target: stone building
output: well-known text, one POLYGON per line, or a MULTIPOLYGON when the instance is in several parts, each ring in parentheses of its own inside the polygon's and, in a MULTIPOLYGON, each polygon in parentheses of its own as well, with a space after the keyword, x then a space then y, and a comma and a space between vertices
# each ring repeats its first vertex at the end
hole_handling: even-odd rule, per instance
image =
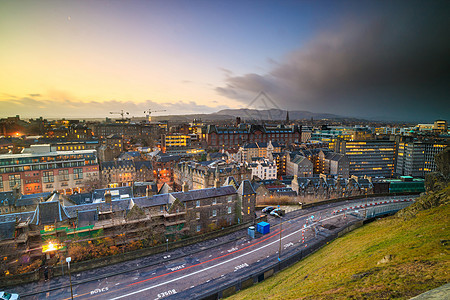
POLYGON ((349 161, 346 155, 329 151, 320 151, 319 155, 319 159, 320 169, 322 174, 329 174, 336 175, 340 176, 344 178, 349 178, 349 161))
POLYGON ((113 161, 105 162, 101 163, 101 179, 104 184, 110 186, 130 186, 136 181, 151 181, 153 178, 153 172, 150 160, 148 161, 120 160, 122 161, 113 161))
POLYGON ((236 163, 227 164, 225 161, 217 160, 218 161, 195 162, 182 162, 174 166, 174 183, 177 189, 180 189, 183 184, 187 183, 189 189, 197 189, 213 187, 215 182, 217 178, 222 186, 230 175, 239 183, 245 180, 251 180, 251 169, 250 169, 243 165, 236 163))
MULTIPOLYGON (((172 241, 185 237, 203 233, 240 223, 253 221, 255 217, 255 193, 249 181, 243 181, 237 190, 232 185, 220 186, 216 180, 216 187, 197 190, 188 190, 186 186, 184 191, 156 195, 149 197, 143 197, 114 200, 109 192, 104 194, 105 202, 67 206, 52 197, 46 201, 38 203, 34 211, 0 215, 0 249, 4 262, 1 266, 7 271, 13 274, 19 267, 28 265, 38 259, 46 260, 49 265, 57 263, 60 256, 67 256, 67 248, 73 243, 77 243, 77 236, 82 236, 84 242, 107 238, 111 246, 121 247, 135 241, 145 242, 150 246, 156 243, 163 243, 168 239, 172 241)), ((230 184, 232 179, 227 179, 230 184)))
POLYGON ((243 146, 239 150, 242 163, 247 162, 249 163, 252 162, 252 159, 257 157, 260 158, 270 159, 272 153, 279 153, 281 150, 281 146, 276 142, 268 141, 270 142, 261 142, 249 143, 243 146))
POLYGON ((373 194, 373 185, 371 179, 372 178, 352 176, 351 178, 345 179, 340 177, 334 178, 327 178, 326 176, 312 177, 299 177, 295 176, 291 183, 291 188, 296 192, 300 202, 304 199, 314 201, 318 201, 328 199, 345 197, 369 194, 373 194))
POLYGON ((313 164, 307 157, 300 155, 291 154, 287 156, 286 167, 286 175, 298 176, 299 177, 311 177, 313 174, 313 164))
POLYGON ((218 149, 220 148, 237 147, 244 145, 247 143, 262 142, 266 142, 273 141, 287 145, 296 142, 300 142, 301 136, 301 126, 293 125, 277 125, 279 126, 251 125, 239 124, 238 126, 228 127, 219 127, 215 125, 208 125, 205 129, 204 138, 207 142, 207 146, 218 149))

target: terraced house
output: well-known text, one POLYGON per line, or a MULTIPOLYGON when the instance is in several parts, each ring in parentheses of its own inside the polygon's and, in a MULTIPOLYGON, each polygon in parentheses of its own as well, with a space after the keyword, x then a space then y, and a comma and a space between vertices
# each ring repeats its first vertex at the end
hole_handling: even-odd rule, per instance
POLYGON ((135 241, 140 241, 140 245, 150 246, 170 240, 174 240, 211 231, 235 224, 252 221, 255 216, 255 201, 256 195, 249 181, 243 181, 237 190, 233 185, 220 186, 216 182, 216 187, 197 190, 187 190, 180 192, 161 194, 150 197, 144 197, 113 200, 110 194, 105 189, 104 202, 70 206, 66 206, 60 202, 56 193, 47 200, 39 203, 34 211, 28 212, 0 215, 0 251, 5 260, 2 264, 3 272, 15 273, 18 269, 40 259, 51 265, 56 263, 67 254, 68 248, 78 244, 107 239, 109 247, 121 247, 125 249, 135 241))
POLYGON ((221 185, 225 183, 226 179, 231 176, 239 183, 245 180, 251 180, 252 170, 244 165, 237 163, 231 163, 229 164, 221 160, 217 160, 213 161, 197 162, 192 161, 179 163, 174 166, 173 172, 175 185, 178 189, 186 183, 189 189, 199 189, 213 187, 215 183, 217 179, 221 185))
POLYGON ((257 125, 250 125, 240 124, 239 126, 227 127, 219 127, 215 125, 208 125, 205 129, 205 137, 208 147, 217 148, 239 147, 247 143, 262 142, 267 143, 271 141, 287 145, 296 142, 300 142, 301 138, 301 126, 295 125, 279 125, 275 126, 257 125))
POLYGON ((151 181, 153 177, 152 166, 150 161, 121 160, 119 161, 113 161, 105 162, 101 163, 101 178, 104 183, 109 186, 130 186, 136 181, 151 181))
POLYGON ((347 179, 341 177, 335 178, 327 178, 326 176, 312 177, 299 177, 295 176, 291 183, 292 190, 296 192, 299 199, 309 199, 314 201, 328 199, 353 196, 358 195, 373 194, 373 186, 371 178, 352 176, 351 178, 347 179))

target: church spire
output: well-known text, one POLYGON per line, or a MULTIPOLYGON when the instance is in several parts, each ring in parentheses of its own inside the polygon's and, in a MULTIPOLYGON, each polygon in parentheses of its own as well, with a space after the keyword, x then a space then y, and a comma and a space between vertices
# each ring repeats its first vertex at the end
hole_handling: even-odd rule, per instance
POLYGON ((290 124, 289 123, 289 111, 286 111, 286 125, 290 124))

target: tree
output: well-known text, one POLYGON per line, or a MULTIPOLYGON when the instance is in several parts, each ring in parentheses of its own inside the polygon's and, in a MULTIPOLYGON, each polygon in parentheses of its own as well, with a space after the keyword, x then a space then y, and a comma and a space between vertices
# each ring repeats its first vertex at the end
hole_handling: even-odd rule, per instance
POLYGON ((436 155, 435 156, 435 162, 438 173, 439 172, 442 174, 446 181, 450 180, 450 147, 446 147, 443 151, 436 155))
POLYGON ((85 189, 86 192, 91 192, 95 190, 96 189, 102 188, 104 187, 104 183, 101 177, 101 176, 97 177, 90 177, 86 178, 83 182, 85 189))

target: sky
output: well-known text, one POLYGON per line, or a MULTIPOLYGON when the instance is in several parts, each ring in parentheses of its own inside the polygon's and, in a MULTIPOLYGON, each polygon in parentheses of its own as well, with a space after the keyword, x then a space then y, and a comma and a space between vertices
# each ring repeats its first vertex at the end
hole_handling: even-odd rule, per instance
POLYGON ((176 1, 105 1, 29 1, 1 0, 0 5, 0 117, 19 115, 23 117, 71 118, 108 117, 111 112, 128 111, 131 116, 144 116, 147 109, 158 111, 152 115, 208 113, 230 108, 254 108, 255 98, 261 91, 270 96, 272 108, 339 114, 343 116, 385 120, 428 121, 449 118, 450 112, 450 1, 263 1, 176 1))

